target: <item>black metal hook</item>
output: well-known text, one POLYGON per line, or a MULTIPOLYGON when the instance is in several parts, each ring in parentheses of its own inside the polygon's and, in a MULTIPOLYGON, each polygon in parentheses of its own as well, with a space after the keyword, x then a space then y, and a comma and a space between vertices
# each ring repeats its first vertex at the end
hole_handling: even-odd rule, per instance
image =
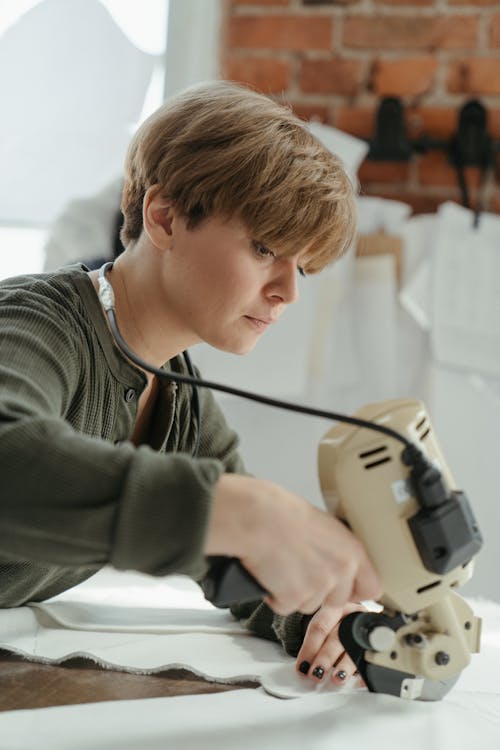
POLYGON ((376 129, 374 138, 370 142, 370 146, 367 158, 371 160, 400 162, 409 160, 413 151, 413 145, 407 136, 402 103, 400 99, 393 97, 388 97, 381 100, 376 117, 376 129))
MULTIPOLYGON (((376 117, 376 126, 374 138, 369 141, 369 151, 366 158, 375 161, 389 161, 408 162, 414 152, 425 153, 433 148, 445 151, 451 164, 455 167, 461 192, 463 206, 470 208, 469 193, 464 170, 468 166, 479 167, 482 173, 482 183, 484 184, 488 170, 494 166, 496 151, 500 150, 500 146, 493 141, 488 132, 486 107, 476 99, 466 102, 459 112, 457 131, 449 140, 433 139, 425 135, 415 140, 408 139, 406 130, 403 107, 400 98, 388 97, 381 100, 376 117)), ((482 206, 475 211, 474 226, 477 227, 482 206)))

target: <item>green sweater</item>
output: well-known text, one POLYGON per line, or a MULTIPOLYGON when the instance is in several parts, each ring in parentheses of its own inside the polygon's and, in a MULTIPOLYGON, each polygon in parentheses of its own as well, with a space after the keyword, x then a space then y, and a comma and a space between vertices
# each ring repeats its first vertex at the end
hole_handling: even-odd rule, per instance
MULTIPOLYGON (((196 438, 196 426, 191 414, 191 386, 162 381, 147 443, 136 448, 129 440, 134 427, 138 398, 146 384, 146 377, 115 348, 96 294, 84 266, 77 265, 52 273, 8 279, 0 283, 0 607, 12 607, 49 598, 88 578, 105 564, 158 576, 183 573, 199 581, 208 571, 203 544, 210 512, 213 488, 222 472, 244 472, 234 431, 230 430, 210 390, 199 389, 202 426, 198 458, 190 457, 196 438)), ((273 614, 265 605, 259 603, 233 608, 235 616, 248 618, 247 625, 260 636, 280 640, 289 653, 296 653, 302 639, 302 618, 299 614, 284 618, 273 614)), ((174 358, 166 367, 185 372, 183 358, 174 358)))

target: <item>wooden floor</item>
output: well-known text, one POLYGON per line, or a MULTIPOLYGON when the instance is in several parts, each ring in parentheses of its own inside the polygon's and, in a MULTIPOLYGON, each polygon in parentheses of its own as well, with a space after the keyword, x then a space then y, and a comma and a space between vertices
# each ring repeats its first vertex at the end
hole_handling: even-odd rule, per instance
POLYGON ((0 649, 0 711, 26 709, 115 700, 137 699, 220 692, 237 689, 258 687, 256 682, 240 682, 228 684, 210 682, 186 670, 170 670, 147 675, 105 669, 88 659, 76 658, 66 661, 61 665, 35 663, 0 649))

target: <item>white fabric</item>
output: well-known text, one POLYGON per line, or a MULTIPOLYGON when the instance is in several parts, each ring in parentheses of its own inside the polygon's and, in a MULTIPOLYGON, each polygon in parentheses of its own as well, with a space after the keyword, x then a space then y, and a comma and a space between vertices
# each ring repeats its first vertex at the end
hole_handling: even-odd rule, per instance
MULTIPOLYGON (((500 601, 499 548, 495 535, 500 523, 497 474, 498 450, 500 443, 500 376, 487 373, 487 365, 500 366, 500 346, 495 344, 495 336, 500 335, 500 317, 494 310, 500 299, 496 289, 500 257, 495 241, 500 225, 497 216, 481 214, 478 231, 472 228, 473 213, 454 204, 444 204, 435 215, 413 217, 407 223, 405 233, 405 270, 400 302, 420 327, 421 345, 416 330, 408 341, 414 351, 424 376, 418 393, 428 408, 434 428, 458 487, 467 492, 485 540, 484 546, 477 558, 474 576, 464 589, 468 596, 481 596, 500 601), (484 328, 479 325, 483 318, 484 328)), ((407 360, 403 354, 397 369, 407 360)))
POLYGON ((12 750, 62 750, 130 748, 144 750, 169 747, 243 750, 254 747, 321 750, 348 743, 353 747, 385 750, 404 746, 406 750, 454 750, 500 746, 500 605, 487 602, 473 602, 474 611, 485 619, 481 653, 473 657, 454 689, 438 703, 409 702, 351 687, 317 689, 295 673, 294 662, 276 645, 248 635, 226 612, 214 610, 191 581, 178 577, 160 580, 105 570, 84 584, 44 604, 0 612, 0 646, 40 661, 60 661, 67 657, 86 654, 109 667, 114 665, 133 671, 153 672, 166 667, 184 667, 222 682, 251 677, 261 680, 262 688, 213 694, 81 705, 0 713, 0 747, 12 750), (294 697, 299 700, 279 700, 272 695, 294 697))
POLYGON ((363 196, 358 199, 358 230, 359 234, 369 234, 383 231, 388 234, 395 235, 399 235, 403 233, 411 213, 411 208, 408 204, 398 201, 385 199, 372 196, 363 196))
POLYGON ((357 186, 358 182, 357 172, 368 151, 369 147, 366 142, 358 138, 326 124, 314 121, 308 123, 309 130, 330 150, 340 158, 347 173, 353 185, 357 186))
POLYGON ((500 255, 498 245, 498 237, 500 229, 500 217, 485 213, 481 215, 478 227, 473 226, 473 213, 452 203, 446 203, 439 209, 433 261, 433 321, 431 338, 436 359, 441 363, 495 376, 500 376, 500 255))
POLYGON ((493 750, 500 745, 499 695, 454 692, 441 703, 409 703, 393 697, 363 693, 311 696, 298 701, 279 701, 262 691, 249 689, 215 694, 93 704, 14 712, 0 714, 0 733, 2 746, 11 750, 88 750, 163 750, 167 748, 189 750, 329 750, 336 748, 380 750, 493 750))
POLYGON ((267 691, 280 697, 293 697, 310 693, 315 689, 311 682, 296 674, 293 659, 285 654, 278 644, 255 637, 234 619, 227 610, 217 610, 204 599, 199 588, 187 578, 174 576, 163 581, 148 583, 151 579, 134 574, 119 574, 106 570, 92 580, 49 602, 0 611, 0 647, 35 661, 57 663, 78 656, 87 657, 107 668, 118 668, 140 673, 151 673, 170 668, 185 668, 212 681, 230 682, 251 679, 261 683, 267 691))

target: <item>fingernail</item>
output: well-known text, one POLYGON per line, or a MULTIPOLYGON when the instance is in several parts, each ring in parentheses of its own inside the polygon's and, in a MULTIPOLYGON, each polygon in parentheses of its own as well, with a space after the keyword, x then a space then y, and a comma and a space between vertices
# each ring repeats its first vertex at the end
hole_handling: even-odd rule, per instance
POLYGON ((323 676, 324 674, 324 670, 320 665, 313 670, 313 676, 320 680, 323 676))
POLYGON ((303 661, 299 666, 299 671, 303 674, 307 674, 309 671, 310 667, 310 663, 307 661, 303 661))
POLYGON ((347 678, 347 673, 343 670, 341 670, 336 673, 336 677, 337 677, 341 680, 345 680, 346 676, 347 678))

